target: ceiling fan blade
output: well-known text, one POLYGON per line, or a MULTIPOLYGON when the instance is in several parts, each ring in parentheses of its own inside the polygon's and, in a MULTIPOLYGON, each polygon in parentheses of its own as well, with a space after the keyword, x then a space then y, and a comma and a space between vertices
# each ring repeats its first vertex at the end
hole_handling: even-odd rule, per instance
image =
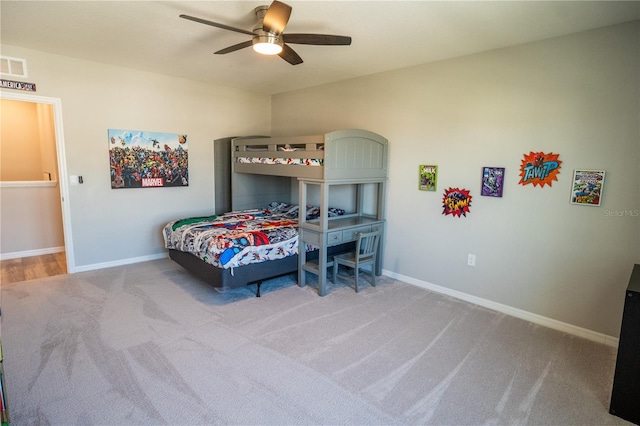
POLYGON ((278 54, 279 56, 292 65, 296 65, 302 63, 303 63, 303 61, 299 55, 291 48, 287 45, 285 44, 284 43, 282 52, 278 54))
POLYGON ((314 34, 284 34, 282 35, 284 42, 296 44, 319 45, 351 45, 351 37, 334 35, 314 34))
POLYGON ((225 54, 233 52, 244 48, 249 47, 252 45, 252 41, 250 39, 249 41, 243 42, 220 50, 215 52, 215 54, 225 54))
POLYGON ((245 34, 250 35, 255 35, 253 32, 233 27, 223 24, 210 21, 203 19, 182 14, 178 17, 211 26, 227 30, 245 34))
POLYGON ((263 30, 274 34, 278 34, 282 33, 290 17, 292 9, 290 5, 275 0, 269 7, 263 19, 263 30))

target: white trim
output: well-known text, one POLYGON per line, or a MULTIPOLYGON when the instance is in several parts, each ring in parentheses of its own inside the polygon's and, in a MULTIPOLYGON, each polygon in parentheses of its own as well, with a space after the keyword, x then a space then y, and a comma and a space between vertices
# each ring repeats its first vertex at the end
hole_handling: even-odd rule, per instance
POLYGON ((25 251, 0 254, 0 260, 5 260, 10 259, 21 258, 51 254, 63 252, 65 251, 65 247, 53 247, 49 248, 30 250, 25 251))
POLYGON ((66 162, 65 146, 63 124, 61 99, 46 97, 20 92, 16 92, 0 90, 0 99, 14 100, 27 102, 48 104, 52 105, 53 109, 58 167, 59 187, 61 200, 63 233, 64 235, 67 269, 69 273, 76 272, 75 267, 71 221, 69 189, 66 162))
POLYGON ((383 275, 423 288, 477 305, 537 324, 553 329, 617 348, 619 340, 618 338, 559 321, 526 311, 475 296, 403 275, 392 272, 387 270, 383 270, 383 275))
POLYGON ((26 187, 55 187, 58 182, 56 181, 0 181, 0 188, 26 187))
POLYGON ((142 262, 161 259, 168 257, 168 253, 162 253, 158 254, 138 257, 134 258, 122 259, 114 261, 80 266, 76 268, 76 272, 83 272, 108 268, 142 262))

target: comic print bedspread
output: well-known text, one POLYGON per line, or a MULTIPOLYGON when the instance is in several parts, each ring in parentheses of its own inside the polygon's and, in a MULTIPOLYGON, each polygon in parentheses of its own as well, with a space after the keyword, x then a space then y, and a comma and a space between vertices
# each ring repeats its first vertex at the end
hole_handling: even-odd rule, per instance
MULTIPOLYGON (((216 216, 187 218, 170 222, 162 229, 166 248, 191 253, 207 263, 224 269, 237 267, 249 264, 284 258, 298 253, 298 206, 284 203, 272 203, 264 208, 231 212, 216 216)), ((319 209, 309 206, 307 210, 307 217, 311 218, 319 214, 319 209)), ((344 210, 330 209, 330 216, 344 214, 344 210)))
POLYGON ((260 157, 239 157, 235 160, 239 163, 252 164, 286 165, 318 166, 323 166, 323 160, 314 158, 282 158, 260 157))

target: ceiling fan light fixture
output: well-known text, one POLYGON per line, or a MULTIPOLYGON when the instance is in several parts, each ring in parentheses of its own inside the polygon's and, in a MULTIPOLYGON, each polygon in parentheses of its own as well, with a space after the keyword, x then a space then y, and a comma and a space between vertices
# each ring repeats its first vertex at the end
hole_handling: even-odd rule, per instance
POLYGON ((254 9, 256 17, 256 23, 252 31, 247 30, 187 15, 179 15, 179 17, 210 26, 251 36, 252 38, 214 52, 217 55, 227 54, 252 46, 255 52, 265 55, 277 55, 291 65, 298 65, 303 63, 302 59, 289 44, 297 44, 327 46, 345 46, 351 44, 351 37, 326 34, 313 34, 301 33, 297 34, 283 33, 291 15, 292 7, 277 0, 273 0, 271 4, 259 6, 254 9))
POLYGON ((256 52, 267 55, 275 55, 281 53, 283 49, 283 43, 280 37, 275 36, 271 35, 259 35, 253 38, 253 43, 252 47, 256 52))

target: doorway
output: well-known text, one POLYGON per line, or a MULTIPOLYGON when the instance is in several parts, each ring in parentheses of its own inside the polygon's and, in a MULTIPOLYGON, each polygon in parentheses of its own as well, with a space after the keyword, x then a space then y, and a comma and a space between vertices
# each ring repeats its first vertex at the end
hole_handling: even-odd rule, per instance
MULTIPOLYGON (((64 138, 61 101, 59 98, 54 98, 39 96, 27 93, 3 91, 0 95, 0 99, 30 103, 43 104, 51 107, 53 112, 53 130, 55 141, 57 168, 57 184, 59 192, 61 211, 66 267, 67 273, 75 273, 75 267, 70 220, 69 196, 64 138)), ((26 186, 32 182, 21 182, 26 186)))

